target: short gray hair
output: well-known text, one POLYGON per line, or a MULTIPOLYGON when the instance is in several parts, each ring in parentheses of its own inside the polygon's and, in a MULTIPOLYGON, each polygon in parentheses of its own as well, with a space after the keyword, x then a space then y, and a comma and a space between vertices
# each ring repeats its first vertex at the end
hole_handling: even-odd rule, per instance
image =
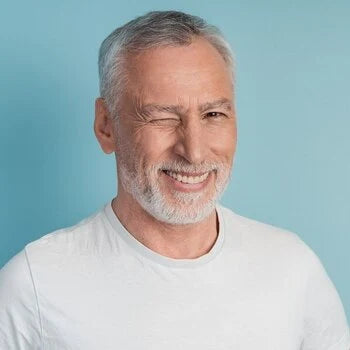
POLYGON ((232 79, 234 74, 234 61, 233 54, 229 45, 218 28, 207 23, 206 21, 199 17, 176 11, 152 11, 142 16, 138 17, 113 31, 102 43, 99 52, 98 67, 99 65, 100 90, 100 94, 105 100, 110 113, 115 119, 117 116, 117 110, 118 100, 127 81, 127 77, 123 70, 124 59, 127 54, 162 46, 177 46, 190 45, 194 37, 202 37, 209 41, 219 52, 228 66, 232 74, 232 79))

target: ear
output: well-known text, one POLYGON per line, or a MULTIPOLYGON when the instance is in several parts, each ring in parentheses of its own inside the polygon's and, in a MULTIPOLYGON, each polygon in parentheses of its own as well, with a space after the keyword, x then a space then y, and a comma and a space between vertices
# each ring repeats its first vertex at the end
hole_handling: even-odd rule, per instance
POLYGON ((94 131, 97 139, 103 151, 107 154, 109 154, 116 151, 116 141, 114 129, 114 121, 111 119, 109 111, 103 98, 100 97, 95 100, 95 112, 94 131))

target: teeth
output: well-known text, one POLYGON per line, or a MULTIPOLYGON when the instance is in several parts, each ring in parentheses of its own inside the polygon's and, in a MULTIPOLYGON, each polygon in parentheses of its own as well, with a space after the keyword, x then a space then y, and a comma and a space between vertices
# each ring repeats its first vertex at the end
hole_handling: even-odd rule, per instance
POLYGON ((170 171, 166 171, 167 174, 178 181, 189 184, 195 184, 203 182, 208 176, 209 174, 209 172, 206 173, 200 176, 189 176, 183 175, 183 176, 175 172, 170 171))

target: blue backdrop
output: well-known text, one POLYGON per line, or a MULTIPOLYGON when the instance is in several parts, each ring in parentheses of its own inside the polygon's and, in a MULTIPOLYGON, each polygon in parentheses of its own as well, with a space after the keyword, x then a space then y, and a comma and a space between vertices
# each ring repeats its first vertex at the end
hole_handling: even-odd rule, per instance
POLYGON ((224 204, 240 214, 296 232, 320 257, 339 293, 350 320, 349 250, 350 246, 350 103, 349 92, 350 70, 350 2, 345 0, 271 1, 173 1, 166 5, 164 1, 108 0, 12 1, 2 1, 0 16, 0 38, 1 44, 0 67, 0 266, 32 240, 56 229, 73 224, 97 210, 116 193, 116 174, 114 156, 103 154, 93 134, 94 98, 98 95, 97 52, 101 41, 116 27, 150 10, 176 9, 199 15, 221 28, 235 50, 237 63, 238 146, 231 184, 223 199, 224 204))

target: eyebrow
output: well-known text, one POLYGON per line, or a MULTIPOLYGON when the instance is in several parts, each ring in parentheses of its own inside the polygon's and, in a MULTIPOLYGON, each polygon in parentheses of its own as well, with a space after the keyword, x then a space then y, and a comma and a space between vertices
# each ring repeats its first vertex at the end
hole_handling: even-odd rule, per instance
MULTIPOLYGON (((140 110, 143 114, 149 115, 153 112, 164 112, 181 115, 182 114, 186 114, 186 110, 183 106, 179 105, 164 105, 154 104, 150 103, 152 104, 147 104, 141 107, 140 110)), ((221 98, 211 102, 207 102, 199 106, 198 109, 201 112, 216 108, 223 108, 228 111, 232 111, 232 104, 230 100, 226 98, 221 98)))
POLYGON ((210 109, 219 108, 223 108, 229 111, 233 110, 232 109, 232 104, 230 100, 226 98, 223 98, 210 102, 205 103, 199 106, 199 110, 202 112, 203 112, 210 109))

